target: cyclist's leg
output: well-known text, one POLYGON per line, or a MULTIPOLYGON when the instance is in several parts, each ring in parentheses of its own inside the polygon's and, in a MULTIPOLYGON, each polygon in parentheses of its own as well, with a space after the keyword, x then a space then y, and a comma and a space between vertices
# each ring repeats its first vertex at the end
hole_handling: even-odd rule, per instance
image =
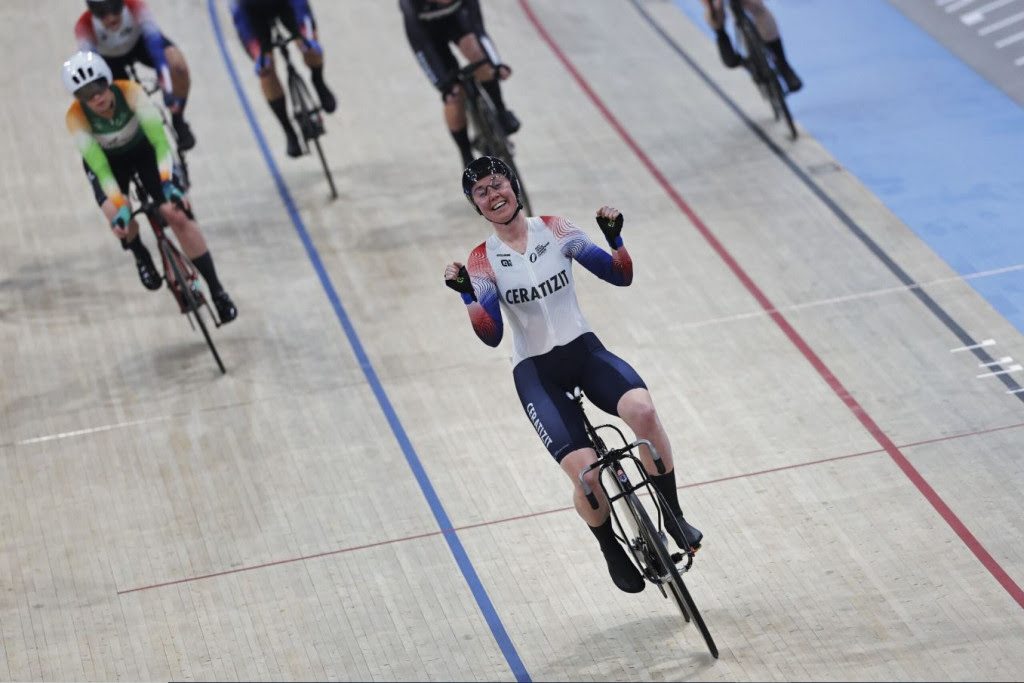
MULTIPOLYGON (((114 234, 119 240, 124 250, 131 251, 135 261, 140 280, 147 289, 154 290, 160 288, 161 280, 150 253, 140 236, 138 223, 134 218, 130 220, 128 226, 122 231, 112 228, 111 223, 119 210, 104 192, 92 170, 85 164, 86 173, 92 185, 96 200, 114 234)), ((109 164, 123 196, 127 207, 130 211, 129 189, 131 168, 116 157, 108 157, 109 164)))
MULTIPOLYGON (((485 31, 478 0, 466 0, 462 9, 455 15, 464 34, 457 39, 457 45, 464 56, 471 62, 488 59, 495 64, 500 64, 500 58, 495 47, 485 31)), ((477 79, 496 105, 501 123, 507 134, 513 134, 519 129, 520 123, 513 113, 506 108, 503 98, 500 82, 510 74, 507 67, 500 73, 488 64, 480 68, 475 75, 477 79)))
POLYGON ((518 395, 528 418, 547 449, 573 482, 573 503, 578 514, 586 523, 598 542, 614 583, 625 592, 638 592, 644 589, 644 581, 615 536, 607 500, 600 485, 599 471, 594 470, 585 475, 587 482, 599 502, 598 510, 593 509, 587 500, 578 477, 584 469, 596 461, 596 454, 587 437, 577 406, 565 395, 566 387, 563 382, 566 368, 565 357, 553 358, 557 351, 542 356, 523 360, 514 368, 513 375, 518 395))
POLYGON ((802 82, 786 59, 778 26, 774 16, 765 5, 763 0, 744 0, 744 4, 749 14, 753 17, 760 35, 775 58, 776 66, 780 74, 786 82, 788 90, 793 93, 802 87, 802 82))
POLYGON ((418 62, 432 84, 441 93, 445 123, 459 150, 464 167, 473 159, 465 109, 464 94, 455 86, 458 69, 458 63, 448 47, 447 29, 445 20, 424 21, 419 18, 417 8, 411 0, 401 0, 400 4, 404 19, 404 27, 408 42, 418 62))
POLYGON ((187 63, 181 50, 164 36, 164 53, 170 72, 174 101, 168 101, 168 108, 171 114, 172 124, 177 135, 179 152, 187 151, 195 146, 195 139, 190 127, 183 117, 191 87, 191 78, 187 63))
POLYGON ((266 100, 286 135, 287 154, 292 157, 301 156, 302 150, 297 135, 288 118, 287 105, 284 89, 277 75, 271 40, 271 29, 276 15, 267 11, 261 3, 250 6, 237 6, 235 20, 244 49, 252 56, 243 38, 241 25, 243 21, 258 44, 260 53, 265 60, 257 71, 262 91, 266 100))
POLYGON ((708 24, 715 32, 720 58, 724 65, 729 68, 735 68, 741 64, 742 60, 735 51, 730 38, 725 28, 725 15, 724 0, 702 0, 705 8, 705 18, 708 24))
POLYGON ((678 499, 675 477, 672 448, 649 393, 643 381, 629 364, 603 347, 594 335, 586 335, 590 354, 584 371, 585 383, 580 383, 588 397, 601 409, 621 417, 638 438, 650 441, 663 461, 666 472, 659 474, 647 447, 640 449, 641 457, 649 478, 664 500, 672 517, 678 519, 678 524, 666 524, 666 528, 680 547, 699 547, 702 533, 685 521, 678 499))
MULTIPOLYGON (((293 9, 290 5, 282 8, 279 16, 280 20, 291 33, 296 34, 301 33, 311 39, 311 43, 301 42, 300 47, 305 64, 309 67, 311 74, 311 80, 325 112, 332 113, 336 108, 336 99, 325 83, 323 74, 324 64, 324 57, 322 45, 319 40, 316 22, 311 9, 308 5, 308 25, 300 28, 299 20, 294 14, 293 9)), ((289 3, 282 2, 283 6, 289 3)))

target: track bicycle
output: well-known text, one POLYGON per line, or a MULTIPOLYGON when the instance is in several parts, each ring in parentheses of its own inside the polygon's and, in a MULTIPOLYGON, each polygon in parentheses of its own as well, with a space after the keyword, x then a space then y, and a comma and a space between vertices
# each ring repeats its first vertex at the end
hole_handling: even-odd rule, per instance
POLYGON ((584 478, 591 470, 599 469, 599 482, 609 505, 618 540, 624 545, 645 579, 658 587, 664 597, 671 597, 687 623, 692 620, 700 632, 711 655, 716 659, 720 656, 717 647, 682 577, 693 565, 695 551, 691 548, 679 553, 670 553, 664 527, 662 510, 668 509, 660 494, 653 486, 641 461, 634 452, 642 445, 648 448, 659 474, 665 473, 665 465, 653 445, 643 438, 629 443, 620 429, 610 424, 594 427, 584 412, 582 391, 577 387, 569 396, 578 406, 588 435, 597 454, 597 460, 582 471, 579 476, 583 491, 591 507, 598 510, 599 500, 584 478), (616 432, 624 445, 610 450, 597 432, 603 428, 616 432), (638 492, 646 492, 654 502, 655 514, 641 502, 638 492), (610 479, 611 487, 605 484, 610 479))
MULTIPOLYGON (((161 256, 164 278, 176 301, 182 314, 187 315, 193 331, 198 325, 221 373, 226 375, 226 371, 202 314, 204 308, 216 327, 220 327, 221 323, 201 287, 198 273, 191 260, 185 257, 166 232, 168 225, 159 210, 159 203, 149 196, 136 173, 133 173, 132 182, 138 206, 131 214, 132 218, 141 214, 145 215, 155 234, 161 256)), ((193 213, 182 204, 176 202, 176 206, 192 219, 193 213)))
POLYGON ((490 97, 476 79, 474 73, 482 66, 489 65, 498 70, 504 65, 496 65, 487 58, 462 67, 457 74, 457 83, 465 94, 466 108, 471 130, 471 141, 474 148, 483 156, 494 156, 506 162, 519 179, 523 206, 526 215, 533 215, 528 196, 522 181, 522 175, 516 167, 513 156, 514 145, 500 123, 497 108, 490 97))
POLYGON ((319 140, 325 133, 323 118, 323 109, 318 99, 314 97, 307 84, 292 63, 287 45, 294 40, 306 41, 303 37, 295 34, 284 35, 276 25, 272 28, 271 39, 271 50, 278 49, 286 64, 288 92, 294 118, 300 130, 303 153, 309 153, 309 142, 315 146, 330 188, 331 198, 335 199, 338 195, 332 174, 319 140))
POLYGON ((775 57, 766 46, 754 22, 744 9, 742 0, 727 0, 734 21, 737 42, 741 49, 736 52, 750 74, 762 95, 771 105, 775 120, 784 119, 790 133, 791 139, 796 140, 798 134, 792 116, 785 99, 787 92, 784 88, 782 81, 775 64, 775 57))
POLYGON ((154 103, 161 116, 166 135, 172 142, 172 151, 173 163, 172 170, 174 181, 183 192, 187 192, 190 187, 190 180, 188 168, 185 158, 185 153, 180 150, 177 133, 171 122, 168 111, 163 103, 162 97, 158 99, 151 96, 155 93, 163 93, 158 79, 154 76, 150 79, 140 75, 135 64, 128 64, 125 68, 131 80, 139 84, 154 103))

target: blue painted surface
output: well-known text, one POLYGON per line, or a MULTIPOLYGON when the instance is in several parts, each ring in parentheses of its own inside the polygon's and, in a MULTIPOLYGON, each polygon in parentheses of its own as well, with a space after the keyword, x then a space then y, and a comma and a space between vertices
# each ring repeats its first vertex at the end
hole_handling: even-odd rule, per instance
MULTIPOLYGON (((883 0, 784 0, 767 4, 779 21, 788 57, 807 86, 788 100, 796 120, 961 276, 1024 263, 1024 110, 924 31, 883 0)), ((1024 332, 1024 274, 1015 272, 970 281, 971 285, 1020 331, 1024 332)), ((673 0, 696 23, 704 28, 703 10, 699 0, 673 0)))
POLYGON ((274 179, 279 194, 298 236, 304 247, 326 295, 366 378, 416 480, 473 595, 496 641, 517 681, 531 681, 530 676, 493 605, 447 514, 376 373, 297 209, 287 185, 271 155, 264 136, 240 83, 237 72, 229 56, 213 0, 207 0, 207 7, 221 54, 243 111, 259 146, 269 171, 274 179))

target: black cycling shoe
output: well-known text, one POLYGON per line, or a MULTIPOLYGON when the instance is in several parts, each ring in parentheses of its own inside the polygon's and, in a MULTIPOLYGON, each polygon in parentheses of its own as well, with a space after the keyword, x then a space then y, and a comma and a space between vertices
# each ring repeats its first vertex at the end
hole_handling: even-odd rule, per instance
POLYGON ((646 584, 641 574, 621 546, 616 546, 618 551, 613 551, 610 555, 602 550, 605 558, 610 576, 617 587, 621 590, 628 593, 638 593, 644 590, 646 584))
POLYGON ((178 120, 174 122, 174 129, 177 136, 178 148, 179 153, 187 151, 195 147, 196 141, 188 123, 181 119, 179 124, 178 120))
POLYGON ((787 65, 780 66, 779 71, 783 79, 786 84, 788 93, 793 93, 799 91, 803 85, 802 81, 796 73, 787 65))
POLYGON ((294 158, 302 156, 303 152, 302 148, 297 136, 294 132, 290 131, 286 135, 286 150, 288 156, 294 158))
POLYGON ((229 323, 237 317, 237 311, 236 307, 228 294, 224 289, 212 296, 221 324, 229 323))
POLYGON ((667 515, 665 527, 667 531, 679 548, 685 550, 689 548, 695 551, 700 548, 703 536, 702 532, 688 523, 682 515, 675 516, 667 515))
POLYGON ((332 92, 328 89, 326 85, 320 86, 316 85, 315 88, 319 97, 322 109, 327 113, 333 113, 336 109, 336 100, 332 92))
POLYGON ((150 254, 148 251, 144 251, 141 256, 136 256, 136 264, 139 276, 142 283, 148 290, 156 290, 160 288, 162 283, 162 277, 157 270, 150 254))
POLYGON ((512 111, 506 109, 499 112, 499 122, 507 135, 511 135, 517 132, 521 128, 521 123, 512 111))

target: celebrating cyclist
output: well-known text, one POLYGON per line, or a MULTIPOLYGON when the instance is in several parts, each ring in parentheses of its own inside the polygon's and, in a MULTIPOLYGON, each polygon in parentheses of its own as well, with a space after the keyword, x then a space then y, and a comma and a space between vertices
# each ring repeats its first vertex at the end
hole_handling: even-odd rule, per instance
POLYGON ((236 318, 237 311, 230 297, 218 280, 213 260, 198 226, 186 213, 188 199, 172 180, 171 151, 159 113, 142 88, 134 81, 113 79, 112 71, 100 55, 80 50, 63 64, 63 82, 75 98, 66 115, 66 125, 94 180, 94 191, 115 236, 121 240, 123 248, 133 253, 143 285, 152 290, 160 288, 161 280, 150 253, 139 236, 137 223, 133 221, 127 195, 132 175, 136 173, 146 192, 159 203, 159 210, 176 235, 183 250, 205 279, 222 323, 236 318))
POLYGON ((579 482, 579 472, 597 460, 577 406, 566 394, 578 386, 598 408, 621 417, 639 438, 650 440, 663 459, 667 472, 658 476, 646 447, 641 454, 650 479, 666 503, 667 530, 680 548, 699 548, 703 534, 685 521, 679 505, 671 447, 643 380, 629 364, 606 349, 591 330, 577 303, 572 267, 573 259, 597 277, 619 287, 632 282, 632 261, 621 239, 622 213, 607 205, 597 211, 597 221, 612 251, 611 255, 593 243, 581 229, 560 216, 527 217, 522 211, 519 181, 509 166, 495 157, 482 157, 470 162, 462 177, 463 192, 479 214, 489 221, 494 233, 472 251, 466 265, 454 261, 445 268, 445 283, 461 294, 475 332, 484 343, 496 347, 502 339, 505 318, 513 330, 513 378, 524 412, 549 452, 574 483, 574 507, 596 536, 615 585, 625 592, 643 591, 644 579, 614 535, 607 499, 602 498, 597 469, 588 474, 588 484, 602 499, 596 511, 588 503, 579 482))
MULTIPOLYGON (((748 13, 752 16, 762 39, 775 58, 776 66, 786 84, 788 92, 796 92, 802 88, 802 81, 787 61, 777 23, 773 15, 764 4, 764 0, 743 0, 743 5, 748 13)), ((716 31, 716 39, 721 59, 727 67, 734 68, 740 65, 742 61, 735 51, 728 35, 725 30, 724 0, 702 0, 705 6, 705 14, 707 22, 716 31)))
POLYGON ((446 124, 461 154, 464 167, 473 159, 465 106, 465 95, 457 85, 458 63, 448 44, 455 43, 464 57, 471 63, 491 61, 478 69, 475 76, 496 106, 501 124, 507 134, 511 135, 520 128, 520 123, 514 113, 505 107, 499 80, 507 79, 511 73, 507 66, 501 64, 495 48, 485 30, 478 0, 400 0, 407 36, 416 58, 432 83, 441 93, 446 124))
POLYGON ((231 7, 234 22, 241 41, 254 62, 255 71, 260 80, 262 91, 271 109, 280 123, 286 135, 287 153, 291 158, 301 156, 302 150, 299 140, 288 118, 285 94, 274 67, 273 49, 271 34, 275 22, 280 21, 290 35, 301 35, 300 47, 304 61, 310 69, 312 82, 318 94, 323 110, 329 114, 336 110, 336 99, 324 81, 324 53, 318 37, 316 24, 308 0, 233 0, 231 7))
POLYGON ((157 71, 165 103, 171 114, 173 126, 178 139, 179 151, 183 152, 195 146, 195 139, 184 117, 184 111, 190 88, 190 74, 182 53, 160 30, 146 4, 140 0, 86 0, 88 9, 77 21, 74 32, 80 50, 96 52, 105 59, 116 79, 128 79, 126 66, 139 62, 157 71))

